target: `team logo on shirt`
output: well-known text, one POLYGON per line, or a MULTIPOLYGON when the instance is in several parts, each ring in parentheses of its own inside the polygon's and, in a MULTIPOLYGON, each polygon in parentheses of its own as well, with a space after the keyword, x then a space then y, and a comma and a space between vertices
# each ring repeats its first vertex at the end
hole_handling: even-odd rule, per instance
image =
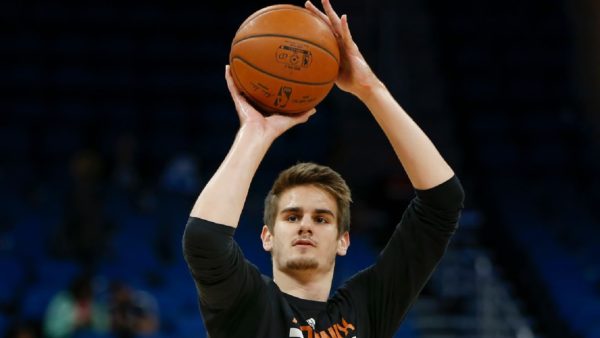
MULTIPOLYGON (((290 328, 289 337, 292 338, 340 338, 349 337, 356 338, 356 330, 354 325, 342 318, 341 323, 333 325, 325 330, 316 330, 316 322, 312 317, 306 321, 308 325, 290 328)), ((295 324, 299 322, 294 318, 292 322, 295 324)))

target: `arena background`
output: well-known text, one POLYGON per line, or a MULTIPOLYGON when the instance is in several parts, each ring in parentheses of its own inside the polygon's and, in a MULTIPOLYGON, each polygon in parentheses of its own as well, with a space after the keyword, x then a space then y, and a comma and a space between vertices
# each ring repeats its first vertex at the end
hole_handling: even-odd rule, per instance
MULTIPOLYGON (((42 323, 50 300, 82 274, 91 275, 95 300, 111 302, 111 283, 121 281, 155 301, 160 327, 145 337, 204 337, 193 284, 182 259, 180 240, 192 202, 230 147, 238 122, 222 76, 235 30, 250 13, 273 2, 224 0, 216 2, 176 3, 13 1, 0 3, 0 205, 0 336, 43 337, 42 323)), ((348 13, 351 29, 368 62, 410 114, 426 131, 458 173, 467 191, 466 210, 450 250, 395 337, 449 338, 454 337, 600 337, 599 155, 600 105, 600 3, 594 0, 532 0, 528 1, 338 0, 333 4, 339 13, 348 13)), ((388 143, 366 109, 353 97, 334 88, 311 122, 286 133, 270 150, 253 184, 237 236, 247 256, 267 274, 271 274, 269 258, 260 247, 259 236, 263 197, 277 172, 298 161, 314 161, 332 166, 346 177, 354 193, 352 244, 349 256, 338 260, 334 285, 371 263, 389 235, 413 193, 388 143)), ((88 329, 75 337, 116 337, 116 333, 98 333, 88 329)))

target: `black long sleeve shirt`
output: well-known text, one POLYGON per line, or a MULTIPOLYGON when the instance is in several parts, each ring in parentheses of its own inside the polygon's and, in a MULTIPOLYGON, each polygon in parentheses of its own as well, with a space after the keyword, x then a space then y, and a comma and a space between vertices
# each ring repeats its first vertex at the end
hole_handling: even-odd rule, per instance
POLYGON ((184 255, 196 284, 199 296, 201 310, 209 336, 213 338, 256 337, 275 338, 294 337, 303 338, 378 337, 392 337, 410 306, 429 278, 445 251, 448 243, 457 226, 464 195, 458 178, 454 177, 432 189, 416 191, 416 196, 409 205, 389 241, 373 265, 351 277, 325 302, 306 300, 289 295, 281 291, 271 278, 261 274, 257 267, 245 259, 240 248, 233 238, 234 228, 191 217, 185 229, 183 241, 184 255))

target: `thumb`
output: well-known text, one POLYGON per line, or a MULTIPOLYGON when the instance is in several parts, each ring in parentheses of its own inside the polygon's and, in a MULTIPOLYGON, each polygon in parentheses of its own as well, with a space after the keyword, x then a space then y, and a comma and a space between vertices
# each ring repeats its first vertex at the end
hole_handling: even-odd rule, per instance
POLYGON ((314 108, 309 110, 301 113, 287 115, 275 114, 268 117, 267 118, 272 125, 277 129, 279 134, 280 134, 293 127, 293 126, 307 122, 310 117, 316 113, 316 109, 314 108))
POLYGON ((309 110, 298 114, 293 115, 291 118, 294 124, 295 125, 307 122, 316 112, 316 108, 313 108, 309 110))

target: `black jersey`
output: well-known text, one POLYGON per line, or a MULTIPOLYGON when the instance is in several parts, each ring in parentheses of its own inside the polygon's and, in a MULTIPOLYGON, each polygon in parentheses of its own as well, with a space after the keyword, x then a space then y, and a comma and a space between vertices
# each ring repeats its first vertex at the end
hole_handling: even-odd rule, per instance
POLYGON ((429 190, 417 190, 416 195, 407 208, 389 241, 372 266, 358 273, 349 279, 325 302, 306 300, 283 293, 271 278, 261 274, 257 267, 245 259, 240 248, 233 238, 234 228, 191 217, 184 233, 184 254, 198 290, 200 307, 209 337, 216 338, 256 337, 261 338, 336 338, 345 337, 366 338, 371 337, 384 338, 393 336, 407 311, 427 281, 446 250, 447 245, 457 226, 464 195, 460 181, 455 177, 429 190))

